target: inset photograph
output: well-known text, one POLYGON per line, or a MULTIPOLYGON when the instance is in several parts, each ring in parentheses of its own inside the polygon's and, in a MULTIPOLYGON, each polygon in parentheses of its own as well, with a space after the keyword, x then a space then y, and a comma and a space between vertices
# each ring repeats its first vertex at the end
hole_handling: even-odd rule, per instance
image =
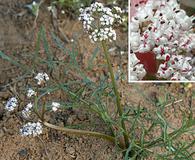
POLYGON ((195 81, 195 12, 195 1, 193 0, 130 0, 129 35, 129 82, 148 81, 159 81, 173 82, 177 81, 182 82, 191 81, 195 81))

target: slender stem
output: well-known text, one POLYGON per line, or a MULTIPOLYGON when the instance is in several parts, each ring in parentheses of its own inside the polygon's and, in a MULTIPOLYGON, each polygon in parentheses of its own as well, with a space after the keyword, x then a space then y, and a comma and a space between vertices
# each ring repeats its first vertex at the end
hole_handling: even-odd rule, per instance
POLYGON ((72 129, 61 127, 51 124, 47 122, 42 122, 44 126, 45 125, 47 127, 57 130, 65 132, 69 134, 82 135, 95 137, 104 139, 113 143, 115 143, 115 138, 113 137, 102 133, 89 131, 82 130, 72 129))
MULTIPOLYGON (((120 100, 120 97, 117 86, 115 79, 114 74, 111 63, 110 58, 108 51, 107 46, 105 41, 101 41, 103 42, 101 43, 103 48, 103 50, 107 63, 109 72, 110 72, 111 79, 113 88, 116 98, 116 103, 118 112, 120 117, 122 117, 123 113, 123 111, 120 100)), ((129 145, 129 141, 127 133, 126 135, 127 132, 125 124, 123 118, 121 121, 121 125, 124 131, 123 134, 126 147, 130 146, 129 145)))

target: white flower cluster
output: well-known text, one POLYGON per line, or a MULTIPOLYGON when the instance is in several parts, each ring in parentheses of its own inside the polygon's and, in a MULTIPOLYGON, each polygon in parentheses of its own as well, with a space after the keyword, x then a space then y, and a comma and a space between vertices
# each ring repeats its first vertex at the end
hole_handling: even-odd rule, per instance
POLYGON ((120 15, 123 13, 121 9, 122 8, 116 7, 116 6, 112 8, 104 7, 102 3, 96 2, 92 4, 91 5, 91 6, 84 9, 80 8, 80 13, 79 20, 83 22, 83 26, 86 31, 86 32, 90 34, 90 36, 89 36, 92 42, 107 40, 112 41, 112 40, 116 40, 116 33, 114 29, 113 28, 116 23, 120 24, 121 22, 122 24, 122 19, 120 15))
MULTIPOLYGON (((33 104, 31 102, 29 103, 28 103, 24 109, 22 111, 22 116, 25 118, 29 118, 31 113, 31 109, 33 108, 33 104)), ((27 91, 27 97, 30 98, 31 98, 31 97, 36 95, 36 92, 31 88, 30 87, 27 91)))
POLYGON ((43 129, 43 128, 40 122, 32 123, 33 122, 29 122, 23 126, 20 130, 20 134, 23 136, 31 136, 32 135, 34 137, 41 134, 43 129))
POLYGON ((25 118, 29 118, 31 113, 31 108, 32 110, 33 104, 32 103, 28 103, 26 107, 22 110, 22 116, 25 118))
POLYGON ((29 88, 27 92, 27 97, 29 97, 29 98, 37 94, 36 93, 32 88, 29 88))
POLYGON ((17 97, 13 97, 11 98, 10 98, 7 102, 5 106, 5 109, 8 111, 12 111, 18 106, 18 102, 16 98, 17 97))
POLYGON ((45 73, 38 73, 35 77, 36 81, 37 79, 37 84, 40 85, 44 83, 49 80, 49 76, 45 73))
POLYGON ((146 74, 146 72, 144 68, 143 64, 139 64, 140 61, 137 59, 136 55, 132 53, 132 55, 131 53, 129 58, 130 62, 130 68, 129 73, 130 71, 130 76, 129 80, 132 81, 136 81, 142 79, 143 79, 143 78, 146 74))
POLYGON ((55 112, 59 109, 60 105, 60 103, 56 102, 52 102, 51 107, 52 105, 52 110, 55 112))
POLYGON ((185 11, 181 9, 179 3, 178 5, 177 0, 148 0, 146 4, 141 4, 137 6, 137 13, 132 17, 130 25, 130 45, 131 49, 134 53, 138 52, 142 53, 152 51, 156 54, 156 58, 163 61, 163 63, 159 68, 158 74, 160 78, 183 80, 192 80, 195 75, 193 68, 190 61, 192 60, 190 57, 186 58, 179 55, 185 53, 190 55, 192 50, 195 49, 195 35, 193 32, 193 23, 194 17, 187 16, 185 11), (186 65, 188 65, 188 74, 182 72, 186 70, 186 65), (172 65, 172 61, 178 64, 172 65), (178 62, 174 61, 174 59, 178 59, 178 62), (161 68, 166 68, 169 70, 164 70, 161 68))

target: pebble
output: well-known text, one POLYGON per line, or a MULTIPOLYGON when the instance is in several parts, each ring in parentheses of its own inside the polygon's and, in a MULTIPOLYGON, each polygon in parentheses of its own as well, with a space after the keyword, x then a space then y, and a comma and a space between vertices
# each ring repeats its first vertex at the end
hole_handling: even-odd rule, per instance
POLYGON ((25 149, 21 149, 18 153, 20 157, 26 157, 28 155, 28 151, 25 147, 25 149))
POLYGON ((74 123, 77 118, 77 116, 75 115, 70 115, 72 116, 68 117, 67 124, 70 125, 74 124, 74 123))
POLYGON ((84 121, 88 119, 87 115, 82 114, 78 114, 78 118, 80 121, 84 121))
POLYGON ((69 155, 71 158, 76 158, 76 150, 72 147, 68 147, 67 146, 66 151, 69 155))
POLYGON ((3 130, 4 129, 0 129, 0 138, 4 136, 5 134, 3 130))

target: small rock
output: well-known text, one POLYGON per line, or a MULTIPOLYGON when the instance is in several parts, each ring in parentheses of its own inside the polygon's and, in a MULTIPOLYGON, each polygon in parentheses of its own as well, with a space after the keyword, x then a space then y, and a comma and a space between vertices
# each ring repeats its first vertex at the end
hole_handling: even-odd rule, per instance
POLYGON ((80 121, 84 121, 88 119, 87 115, 82 114, 78 114, 78 118, 80 121))
POLYGON ((23 82, 18 82, 18 87, 21 87, 25 84, 23 82))
POLYGON ((18 153, 20 157, 26 157, 28 155, 28 151, 25 147, 25 149, 21 149, 18 153))
POLYGON ((57 124, 61 127, 64 127, 64 123, 63 122, 59 122, 59 124, 57 124))
POLYGON ((74 124, 75 120, 77 119, 76 115, 73 115, 69 117, 68 116, 67 125, 71 125, 74 124))
POLYGON ((19 95, 20 99, 25 100, 25 95, 23 94, 21 94, 19 95))
POLYGON ((75 153, 75 149, 72 147, 68 147, 67 150, 68 153, 72 155, 73 154, 75 153))
POLYGON ((64 139, 65 141, 69 141, 71 139, 68 137, 64 137, 64 139))
POLYGON ((5 134, 3 130, 4 129, 0 129, 0 138, 4 136, 5 134))
POLYGON ((76 152, 74 148, 72 147, 68 147, 66 150, 66 151, 70 156, 72 158, 76 158, 76 152))

